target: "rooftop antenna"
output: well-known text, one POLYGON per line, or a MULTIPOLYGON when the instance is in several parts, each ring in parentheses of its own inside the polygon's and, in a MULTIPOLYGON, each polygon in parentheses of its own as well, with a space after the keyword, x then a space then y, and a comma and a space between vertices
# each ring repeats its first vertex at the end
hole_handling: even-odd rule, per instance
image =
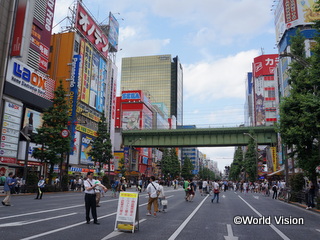
POLYGON ((264 55, 264 48, 261 47, 261 55, 264 55))

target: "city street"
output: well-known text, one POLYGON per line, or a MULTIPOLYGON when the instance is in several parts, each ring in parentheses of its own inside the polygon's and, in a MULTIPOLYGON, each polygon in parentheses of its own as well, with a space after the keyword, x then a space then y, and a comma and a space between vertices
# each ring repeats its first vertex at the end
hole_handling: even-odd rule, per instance
MULTIPOLYGON (((43 200, 35 200, 33 195, 12 196, 11 202, 14 206, 8 207, 0 205, 0 238, 5 240, 28 239, 44 239, 48 240, 67 239, 158 239, 221 239, 233 240, 240 239, 320 239, 320 214, 316 211, 309 211, 303 208, 264 196, 259 193, 242 193, 231 191, 221 192, 219 203, 211 203, 211 196, 200 196, 198 190, 193 202, 186 202, 184 198, 184 192, 182 188, 175 190, 171 188, 165 187, 165 191, 168 201, 168 211, 164 213, 158 213, 157 217, 146 216, 147 193, 141 192, 139 199, 139 230, 133 233, 129 232, 118 232, 114 230, 118 202, 118 198, 111 198, 110 191, 101 200, 101 207, 97 208, 99 225, 85 223, 84 192, 44 193, 43 200)), ((130 192, 136 189, 129 189, 130 192)))

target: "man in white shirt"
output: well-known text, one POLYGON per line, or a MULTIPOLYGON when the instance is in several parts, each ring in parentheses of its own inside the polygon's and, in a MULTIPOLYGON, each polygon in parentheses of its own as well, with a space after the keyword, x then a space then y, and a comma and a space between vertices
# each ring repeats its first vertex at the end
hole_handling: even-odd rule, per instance
POLYGON ((147 216, 151 216, 151 207, 153 203, 154 209, 154 217, 156 217, 156 213, 158 212, 158 204, 159 184, 155 182, 155 177, 153 176, 150 177, 150 182, 147 187, 147 189, 146 189, 149 196, 149 198, 147 208, 148 211, 147 216))
POLYGON ((101 184, 96 184, 94 179, 93 178, 93 172, 88 172, 87 174, 87 178, 84 182, 85 191, 85 199, 86 219, 86 223, 89 224, 90 222, 90 218, 89 213, 91 208, 91 213, 94 220, 94 224, 100 225, 98 224, 101 224, 97 221, 96 204, 96 195, 95 188, 99 186, 100 186, 106 190, 106 188, 101 184))

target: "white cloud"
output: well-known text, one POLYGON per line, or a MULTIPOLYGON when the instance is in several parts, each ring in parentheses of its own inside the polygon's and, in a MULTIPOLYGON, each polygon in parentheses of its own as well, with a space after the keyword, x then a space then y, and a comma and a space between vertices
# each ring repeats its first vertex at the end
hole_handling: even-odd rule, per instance
POLYGON ((243 98, 245 91, 245 81, 246 73, 251 71, 251 65, 254 57, 258 55, 258 50, 251 50, 249 51, 241 52, 233 56, 218 59, 211 62, 201 62, 184 66, 184 89, 186 99, 197 96, 198 99, 208 101, 216 99, 229 98, 243 98))

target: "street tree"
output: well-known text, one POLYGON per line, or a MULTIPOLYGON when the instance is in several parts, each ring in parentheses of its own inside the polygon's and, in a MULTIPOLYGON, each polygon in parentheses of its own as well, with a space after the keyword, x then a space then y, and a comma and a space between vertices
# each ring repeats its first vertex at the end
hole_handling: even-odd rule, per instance
POLYGON ((216 178, 215 173, 213 171, 206 167, 202 166, 201 165, 199 172, 199 177, 200 179, 204 179, 215 180, 216 178))
POLYGON ((92 144, 92 148, 89 152, 88 155, 92 157, 92 161, 94 161, 99 164, 98 165, 99 175, 101 170, 103 164, 107 164, 108 166, 108 173, 110 173, 110 162, 113 157, 112 152, 112 146, 109 132, 108 128, 108 124, 106 121, 105 115, 104 111, 103 111, 98 124, 97 135, 96 137, 91 144, 92 144))
POLYGON ((168 148, 164 149, 164 150, 161 162, 161 167, 162 175, 166 178, 170 178, 170 179, 178 177, 180 174, 180 164, 175 148, 167 149, 168 148))
MULTIPOLYGON (((257 155, 256 150, 257 152, 256 145, 253 138, 250 137, 249 140, 245 154, 243 165, 249 181, 253 182, 257 180, 257 155)), ((251 135, 253 135, 252 132, 251 135)))
POLYGON ((194 170, 194 167, 190 159, 186 156, 185 155, 184 160, 181 171, 181 175, 184 179, 188 179, 193 177, 194 175, 192 174, 192 170, 194 170))
MULTIPOLYGON (((310 57, 306 57, 305 48, 305 39, 298 29, 295 36, 291 37, 291 42, 292 62, 288 71, 290 87, 291 87, 290 94, 282 99, 280 106, 280 121, 278 125, 278 130, 281 134, 282 141, 291 150, 289 155, 297 160, 298 167, 302 168, 307 176, 315 183, 317 175, 316 168, 320 163, 319 157, 320 149, 319 140, 320 142, 320 93, 319 89, 320 83, 320 72, 319 68, 320 62, 320 36, 315 37, 316 43, 312 49, 313 55, 310 57)), ((320 22, 319 22, 315 26, 319 33, 320 22)))
POLYGON ((49 182, 51 182, 53 176, 54 164, 60 164, 60 174, 63 175, 62 166, 64 161, 66 157, 70 150, 70 143, 71 139, 70 136, 64 138, 61 134, 63 130, 67 129, 68 121, 68 111, 69 107, 65 98, 66 92, 63 87, 62 80, 54 93, 53 105, 43 112, 42 118, 43 122, 41 127, 36 129, 37 133, 32 136, 33 141, 38 145, 41 145, 34 148, 32 155, 34 158, 38 159, 42 162, 50 164, 49 177, 49 182))
POLYGON ((234 158, 232 163, 231 164, 229 176, 230 179, 235 181, 239 181, 240 179, 240 175, 243 168, 243 151, 241 146, 238 146, 234 154, 234 158))

